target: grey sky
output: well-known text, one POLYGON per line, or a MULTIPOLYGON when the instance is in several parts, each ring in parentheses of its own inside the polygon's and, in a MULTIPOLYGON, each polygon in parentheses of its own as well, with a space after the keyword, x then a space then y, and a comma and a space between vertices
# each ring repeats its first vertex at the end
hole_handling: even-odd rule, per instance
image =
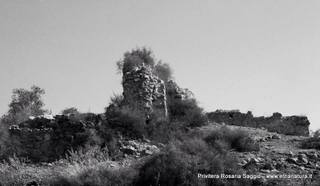
POLYGON ((83 111, 102 112, 112 94, 121 92, 121 77, 116 72, 115 62, 120 59, 124 52, 138 46, 146 46, 152 48, 157 58, 169 63, 174 70, 174 75, 179 84, 192 90, 203 107, 208 111, 221 109, 239 109, 244 112, 251 109, 255 115, 271 115, 275 110, 286 115, 297 114, 307 115, 311 119, 313 129, 320 128, 320 85, 320 1, 316 0, 222 0, 218 1, 210 0, 183 0, 179 1, 169 0, 154 1, 150 0, 103 0, 0 0, 0 114, 6 113, 13 88, 28 88, 34 84, 46 89, 45 101, 46 107, 57 113, 67 107, 74 106, 83 111))

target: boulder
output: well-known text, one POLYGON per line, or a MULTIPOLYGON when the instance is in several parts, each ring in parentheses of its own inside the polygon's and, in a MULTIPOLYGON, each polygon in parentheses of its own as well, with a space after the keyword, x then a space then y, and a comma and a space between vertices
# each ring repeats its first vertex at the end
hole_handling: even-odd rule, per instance
POLYGON ((120 143, 121 145, 120 150, 126 155, 131 155, 138 158, 138 157, 143 156, 151 155, 155 153, 160 152, 160 149, 155 145, 141 141, 134 140, 130 140, 128 141, 121 141, 120 143))

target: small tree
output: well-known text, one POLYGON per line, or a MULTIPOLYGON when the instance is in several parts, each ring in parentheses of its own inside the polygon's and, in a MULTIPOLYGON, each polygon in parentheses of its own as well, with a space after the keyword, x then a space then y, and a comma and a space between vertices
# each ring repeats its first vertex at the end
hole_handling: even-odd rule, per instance
POLYGON ((155 65, 155 59, 152 51, 144 47, 142 48, 133 49, 133 50, 129 52, 129 51, 124 54, 124 58, 121 60, 117 62, 118 71, 124 73, 136 66, 142 65, 142 64, 150 66, 153 68, 155 65))
POLYGON ((45 94, 44 90, 37 86, 33 86, 32 85, 31 90, 22 89, 22 88, 13 90, 12 100, 9 105, 9 109, 6 115, 3 116, 2 121, 4 123, 8 125, 17 124, 26 120, 31 116, 39 116, 44 114, 48 112, 47 110, 43 109, 44 104, 41 98, 41 96, 45 94))
POLYGON ((188 127, 198 127, 207 124, 207 118, 205 114, 204 113, 202 108, 198 106, 197 101, 194 99, 184 99, 186 100, 180 99, 169 99, 168 104, 169 116, 172 121, 182 121, 187 122, 188 127))
POLYGON ((152 68, 155 75, 156 75, 165 82, 166 82, 172 78, 172 70, 168 64, 161 61, 157 61, 154 56, 152 50, 142 47, 144 48, 140 48, 134 49, 125 53, 123 59, 119 60, 117 63, 117 69, 119 73, 124 73, 129 71, 133 68, 137 66, 145 65, 150 67, 152 68))

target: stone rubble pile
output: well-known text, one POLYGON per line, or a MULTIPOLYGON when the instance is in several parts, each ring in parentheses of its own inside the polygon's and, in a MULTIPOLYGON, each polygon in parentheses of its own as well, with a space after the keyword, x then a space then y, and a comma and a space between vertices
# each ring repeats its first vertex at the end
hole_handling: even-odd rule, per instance
POLYGON ((280 154, 276 157, 268 157, 259 155, 252 153, 243 153, 239 158, 240 160, 238 164, 239 165, 248 170, 254 170, 261 173, 276 173, 288 171, 293 169, 300 171, 306 171, 311 174, 316 174, 320 173, 320 166, 319 159, 320 161, 320 156, 319 152, 311 151, 309 152, 300 152, 296 154, 289 152, 285 154, 280 154))
POLYGON ((142 142, 134 140, 128 140, 130 141, 126 141, 120 142, 120 150, 124 155, 128 155, 133 156, 137 158, 143 156, 152 155, 152 154, 160 152, 160 148, 147 142, 142 142))

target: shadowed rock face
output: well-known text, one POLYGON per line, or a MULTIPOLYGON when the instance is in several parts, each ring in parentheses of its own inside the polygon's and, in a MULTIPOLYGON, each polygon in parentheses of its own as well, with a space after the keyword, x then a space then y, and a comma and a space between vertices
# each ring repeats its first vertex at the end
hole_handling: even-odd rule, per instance
POLYGON ((218 110, 214 112, 208 113, 208 117, 211 121, 219 123, 224 123, 228 125, 232 125, 252 127, 259 128, 264 128, 271 132, 276 132, 278 133, 290 135, 309 136, 309 128, 310 122, 306 116, 288 116, 284 117, 279 113, 275 113, 270 117, 253 117, 251 112, 246 113, 242 113, 236 110, 230 111, 224 111, 218 110))
POLYGON ((145 65, 141 65, 139 66, 135 66, 127 71, 124 71, 122 85, 123 83, 123 88, 124 104, 133 107, 131 108, 136 108, 144 112, 148 116, 156 109, 161 112, 163 116, 167 117, 166 91, 165 83, 152 72, 152 67, 145 65))

